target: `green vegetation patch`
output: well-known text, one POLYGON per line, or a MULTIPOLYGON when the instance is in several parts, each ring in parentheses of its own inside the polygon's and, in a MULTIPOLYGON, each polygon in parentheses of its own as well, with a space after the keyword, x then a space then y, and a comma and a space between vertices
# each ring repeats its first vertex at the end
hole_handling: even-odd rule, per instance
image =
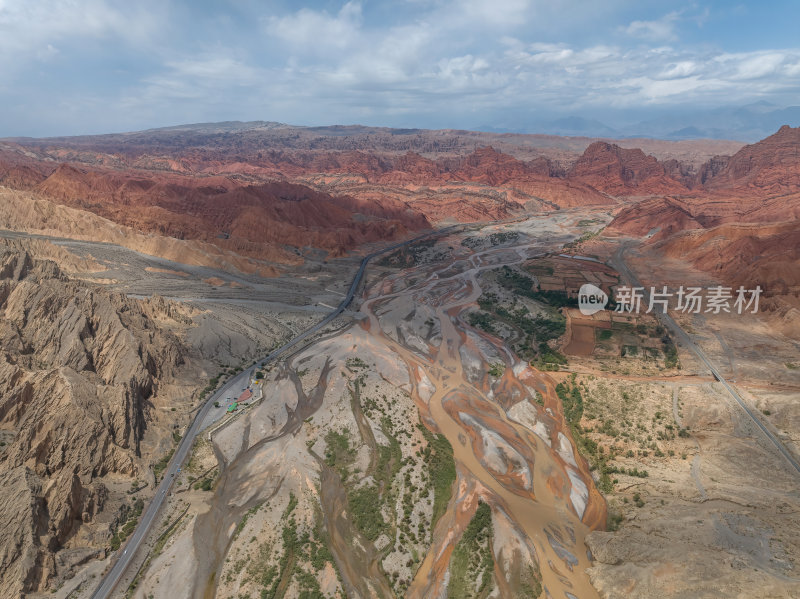
POLYGON ((492 575, 494 567, 494 562, 491 544, 493 531, 490 507, 486 503, 480 502, 477 510, 452 553, 450 564, 450 578, 448 586, 448 598, 455 599, 469 599, 486 597, 492 591, 493 585, 492 575))
POLYGON ((678 358, 678 351, 671 337, 666 332, 662 338, 662 346, 665 359, 665 368, 673 368, 680 369, 680 366, 678 358))
POLYGON ((639 347, 636 345, 623 345, 621 349, 621 357, 634 357, 638 356, 639 352, 639 347))
POLYGON ((156 482, 167 467, 174 453, 174 447, 166 454, 153 466, 153 471, 155 476, 156 482))
POLYGON ((384 416, 381 421, 382 431, 389 441, 389 446, 377 445, 378 458, 375 470, 373 474, 374 484, 369 484, 348 492, 348 502, 355 526, 369 539, 374 541, 383 533, 391 534, 391 523, 385 521, 382 508, 390 502, 392 482, 402 466, 402 454, 399 442, 391 433, 391 423, 388 416, 384 416))
MULTIPOLYGON (((415 266, 423 262, 423 257, 437 244, 437 239, 432 238, 421 240, 407 246, 402 247, 386 256, 377 262, 378 266, 407 268, 415 266)), ((430 257, 432 261, 437 261, 446 257, 446 253, 438 253, 430 257)))
POLYGON ((388 531, 389 525, 384 519, 380 508, 382 504, 380 491, 376 485, 369 484, 348 492, 348 503, 355 526, 367 539, 375 541, 382 532, 388 531))
POLYGON ((525 599, 538 598, 542 595, 543 589, 541 573, 537 563, 533 566, 528 566, 527 571, 522 573, 520 581, 520 588, 516 598, 520 599, 525 599))
POLYGON ((212 490, 214 485, 214 475, 210 476, 207 476, 198 481, 193 484, 193 488, 196 490, 200 490, 208 492, 212 490))
POLYGON ((492 334, 498 334, 498 324, 503 323, 521 333, 523 340, 515 344, 513 348, 517 355, 527 360, 536 360, 539 365, 546 369, 546 364, 552 365, 567 364, 566 358, 557 351, 549 347, 548 341, 562 336, 566 329, 566 318, 555 310, 549 310, 547 314, 532 315, 526 306, 508 308, 500 304, 497 295, 490 292, 481 295, 478 301, 481 311, 470 313, 467 318, 470 325, 492 334))
POLYGON ((461 241, 461 245, 473 249, 480 248, 487 240, 489 245, 496 246, 508 243, 513 243, 519 240, 520 234, 515 231, 511 231, 507 232, 499 232, 490 234, 488 238, 484 237, 468 237, 461 241))
POLYGON ((124 522, 120 528, 115 531, 110 540, 110 546, 113 551, 118 550, 121 545, 134 530, 143 511, 144 502, 141 498, 137 498, 131 506, 124 505, 121 511, 121 515, 124 522))
POLYGON ((348 358, 345 363, 348 368, 352 370, 368 368, 368 364, 358 357, 354 357, 352 358, 348 358))
POLYGON ((605 467, 606 456, 601 453, 597 443, 586 435, 580 423, 584 410, 584 401, 580 388, 576 383, 576 378, 574 373, 570 380, 556 385, 556 393, 562 403, 564 416, 571 430, 572 436, 578 448, 579 452, 588 459, 591 469, 600 469, 600 478, 598 482, 599 489, 606 494, 613 490, 613 483, 605 467))
MULTIPOLYGON (((612 463, 616 451, 605 452, 599 444, 587 435, 592 429, 586 430, 581 426, 581 420, 586 409, 588 418, 595 419, 596 406, 587 408, 581 385, 576 382, 576 375, 573 374, 570 379, 556 386, 556 392, 562 403, 564 414, 579 452, 587 459, 591 470, 599 472, 597 486, 602 493, 609 493, 613 491, 616 480, 611 478, 611 474, 622 474, 639 478, 647 478, 650 474, 645 470, 618 466, 612 463)), ((633 423, 625 417, 617 422, 603 418, 600 425, 593 431, 615 439, 631 439, 633 434, 629 431, 633 423)), ((659 431, 654 435, 660 440, 674 439, 675 435, 673 425, 665 423, 663 431, 659 431)), ((649 445, 641 445, 653 451, 658 458, 666 455, 659 450, 655 442, 648 436, 649 445)), ((663 412, 656 412, 652 423, 660 422, 664 417, 663 412)), ((621 397, 628 404, 633 399, 624 391, 621 397)), ((625 455, 630 458, 635 456, 633 450, 628 450, 625 455)), ((645 431, 644 424, 637 424, 638 430, 645 431)), ((647 456, 649 451, 641 450, 638 455, 647 456)))
POLYGON ((437 522, 445 512, 451 497, 453 485, 456 479, 456 472, 452 446, 444 435, 431 433, 424 425, 420 424, 420 429, 428 444, 423 451, 423 458, 428 468, 434 492, 434 499, 431 528, 435 528, 437 522))
MULTIPOLYGON (((391 433, 389 418, 385 416, 382 420, 382 430, 389 441, 389 445, 377 445, 377 461, 373 478, 373 482, 348 491, 348 505, 355 526, 367 539, 376 540, 382 532, 390 533, 392 525, 384 520, 382 507, 389 502, 392 482, 402 465, 402 454, 399 442, 391 433)), ((356 458, 356 449, 351 447, 349 433, 345 432, 328 431, 325 438, 326 443, 325 462, 338 472, 343 482, 348 480, 352 473, 350 469, 356 458)))
POLYGON ((563 246, 564 249, 575 249, 582 245, 583 243, 596 237, 597 237, 602 229, 594 232, 587 232, 582 235, 578 238, 573 241, 568 243, 563 246))
POLYGON ((492 271, 495 275, 498 283, 505 288, 515 293, 551 306, 556 308, 565 307, 578 307, 578 302, 577 297, 569 297, 565 291, 557 290, 542 290, 539 288, 534 288, 534 282, 532 278, 506 265, 492 271))
POLYGON ((356 455, 356 450, 350 446, 350 440, 348 430, 342 433, 331 430, 326 434, 325 439, 326 444, 325 459, 326 463, 331 467, 336 469, 342 475, 346 468, 354 462, 356 455))
POLYGON ((273 555, 273 548, 267 543, 260 545, 258 557, 247 567, 248 579, 262 587, 260 594, 260 599, 276 599, 283 596, 293 580, 297 583, 298 597, 302 599, 325 599, 316 574, 329 563, 336 569, 333 557, 324 542, 318 526, 315 526, 313 537, 310 530, 299 531, 294 512, 299 501, 291 493, 289 503, 282 516, 284 524, 281 534, 283 543, 283 551, 277 565, 273 564, 268 566, 273 555))
POLYGON ((505 371, 505 364, 501 362, 496 362, 490 365, 489 372, 490 376, 497 377, 501 377, 505 371))
POLYGON ((470 325, 476 328, 479 328, 491 334, 497 334, 497 330, 495 327, 495 321, 491 314, 488 314, 484 312, 473 312, 468 315, 468 320, 470 325))

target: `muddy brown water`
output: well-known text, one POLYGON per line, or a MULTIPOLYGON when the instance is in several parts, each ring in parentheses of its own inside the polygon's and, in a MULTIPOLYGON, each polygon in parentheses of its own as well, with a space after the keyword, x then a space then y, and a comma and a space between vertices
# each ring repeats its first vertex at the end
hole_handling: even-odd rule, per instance
MULTIPOLYGON (((427 404, 438 431, 446 436, 453 448, 459 466, 498 497, 503 509, 535 547, 545 588, 552 597, 588 599, 598 597, 585 571, 591 565, 584 540, 590 529, 604 525, 606 510, 603 499, 594 487, 586 462, 580 459, 560 411, 560 403, 555 397, 552 380, 539 373, 533 373, 539 386, 545 389, 546 405, 554 414, 539 414, 549 424, 552 449, 541 438, 537 441, 527 428, 506 417, 504 410, 498 410, 506 430, 516 432, 516 441, 523 440, 528 443, 528 453, 535 456, 526 463, 532 474, 532 491, 515 485, 512 478, 498 476, 484 466, 484 457, 475 452, 483 446, 467 441, 477 431, 466 427, 462 418, 456 419, 445 408, 445 398, 455 393, 476 392, 465 375, 460 350, 466 336, 456 326, 461 321, 453 316, 475 302, 481 293, 476 277, 478 271, 508 262, 509 252, 504 252, 496 260, 482 256, 478 266, 448 277, 445 292, 441 294, 443 280, 432 270, 427 281, 416 286, 398 285, 403 291, 385 294, 388 285, 381 285, 384 294, 367 298, 361 309, 369 318, 368 327, 371 333, 379 337, 404 359, 412 373, 420 366, 434 386, 435 392, 426 403, 417 396, 417 401, 427 404), (383 308, 386 301, 405 303, 410 309, 423 303, 433 308, 441 330, 441 344, 429 347, 430 359, 403 343, 395 341, 381 331, 381 318, 376 313, 377 304, 383 308), (566 471, 569 466, 556 450, 559 446, 559 432, 568 439, 577 464, 573 472, 589 490, 585 509, 580 518, 570 500, 571 481, 566 471)), ((409 590, 408 597, 423 597, 430 593, 434 554, 428 552, 409 590)), ((507 351, 503 351, 508 361, 503 383, 519 383, 507 351)), ((497 345, 500 341, 484 335, 488 342, 497 345)))
MULTIPOLYGON (((479 332, 484 341, 493 345, 506 364, 506 371, 496 389, 498 400, 487 394, 486 383, 471 382, 462 362, 461 349, 469 342, 458 314, 482 294, 476 276, 482 270, 521 260, 524 253, 505 252, 495 257, 490 249, 470 258, 471 268, 446 271, 448 276, 441 276, 448 264, 406 271, 392 280, 380 282, 363 302, 364 326, 376 340, 401 356, 414 380, 420 367, 436 389, 426 403, 414 388, 414 400, 425 408, 437 431, 446 436, 453 448, 460 478, 489 490, 488 499, 495 509, 502 509, 535 549, 546 591, 554 598, 594 599, 598 597, 585 571, 590 565, 584 539, 589 530, 605 524, 606 507, 573 443, 550 378, 529 368, 520 371, 510 351, 499 340, 479 332), (487 429, 518 449, 530 474, 525 484, 519 476, 505 476, 486 467, 480 428, 488 423, 487 429), (526 427, 505 416, 511 394, 525 394, 530 386, 539 389, 545 397, 545 409, 539 409, 539 419, 547 425, 549 444, 526 427), (421 339, 412 341, 399 333, 396 341, 381 330, 381 323, 389 329, 424 304, 440 326, 424 326, 421 339), (589 490, 584 511, 579 516, 569 497, 573 487, 568 471, 589 490), (577 461, 572 467, 557 451, 564 437, 577 461), (474 407, 486 402, 495 404, 490 421, 474 407), (453 397, 459 398, 456 418, 448 410, 453 397), (431 343, 430 334, 436 328, 440 343, 431 343), (384 310, 388 304, 395 304, 396 310, 384 310)), ((265 444, 294 433, 301 422, 320 407, 327 385, 328 370, 334 366, 327 362, 314 390, 305 396, 294 372, 289 374, 298 388, 298 404, 280 433, 243 449, 229 465, 222 462, 220 483, 210 511, 198 518, 194 535, 199 565, 194 596, 201 597, 213 592, 230 541, 229 532, 250 505, 230 511, 230 499, 237 494, 245 467, 265 444)), ((392 593, 380 564, 380 553, 354 530, 344 515, 347 495, 336 473, 321 462, 321 502, 330 544, 349 596, 392 597, 392 593)), ((413 597, 439 596, 445 589, 444 571, 433 551, 428 551, 406 596, 413 597)), ((485 372, 490 367, 482 357, 479 365, 485 372)), ((450 547, 437 558, 448 558, 450 547)), ((455 499, 447 509, 456 510, 455 499)))

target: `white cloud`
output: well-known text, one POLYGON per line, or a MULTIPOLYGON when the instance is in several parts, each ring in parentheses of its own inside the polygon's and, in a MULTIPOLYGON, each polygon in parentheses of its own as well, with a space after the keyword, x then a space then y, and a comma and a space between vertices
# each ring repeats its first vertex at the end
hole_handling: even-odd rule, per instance
POLYGON ((696 73, 698 69, 698 65, 692 60, 682 60, 678 62, 668 64, 661 72, 658 77, 660 79, 674 79, 688 77, 696 73))
POLYGON ((156 2, 105 2, 101 0, 38 0, 34 2, 23 0, 6 0, 0 4, 0 52, 13 51, 24 55, 39 52, 42 47, 53 46, 64 40, 79 40, 87 38, 104 39, 134 43, 145 43, 158 27, 160 11, 156 2))
MULTIPOLYGON (((57 107, 66 105, 64 121, 83 107, 89 120, 101 106, 111 120, 115 110, 120 122, 158 118, 159 123, 236 118, 266 118, 298 123, 355 122, 369 114, 375 123, 396 114, 409 114, 409 123, 430 114, 446 123, 457 110, 474 114, 531 114, 538 110, 576 111, 609 106, 668 106, 703 102, 740 103, 769 94, 797 95, 800 90, 800 50, 792 48, 733 53, 705 45, 675 44, 679 26, 699 25, 710 16, 672 12, 654 20, 604 21, 600 8, 573 0, 408 0, 397 13, 376 10, 372 0, 326 3, 327 9, 295 8, 279 14, 253 14, 244 26, 231 16, 219 20, 211 9, 197 23, 180 20, 196 8, 189 6, 165 18, 182 0, 144 0, 138 4, 117 0, 44 0, 37 2, 0 0, 0 106, 16 102, 14 115, 32 113, 24 94, 52 97, 29 72, 43 73, 75 64, 75 52, 108 48, 109 72, 87 73, 71 96, 58 90, 59 104, 49 118, 58 119, 57 107), (580 21, 587 23, 581 34, 566 31, 580 21), (128 51, 128 60, 117 67, 114 58, 128 51), (123 83, 112 89, 107 73, 123 83), (568 27, 555 18, 567 16, 568 27)), ((633 0, 609 0, 604 6, 622 10, 633 0)), ((9 110, 0 125, 15 124, 9 110)))
POLYGON ((739 56, 740 60, 735 60, 735 73, 731 78, 737 80, 743 80, 756 79, 776 74, 786 59, 786 57, 783 53, 775 52, 773 53, 761 53, 751 56, 739 56))
POLYGON ((483 25, 519 25, 524 23, 533 3, 529 0, 456 0, 449 9, 452 15, 458 18, 464 18, 483 25))
POLYGON ((199 99, 208 98, 213 102, 213 97, 224 97, 243 88, 250 89, 261 87, 267 79, 265 72, 258 68, 229 57, 211 55, 201 58, 192 58, 176 61, 169 61, 164 72, 144 79, 144 86, 139 94, 127 100, 127 105, 131 107, 137 104, 157 102, 172 99, 199 99))
POLYGON ((357 40, 360 34, 362 11, 360 3, 351 1, 343 5, 337 14, 332 15, 324 11, 317 11, 305 8, 283 17, 270 17, 267 22, 267 31, 289 45, 293 51, 305 54, 318 54, 328 52, 332 49, 343 49, 353 45, 357 40))
POLYGON ((671 12, 656 20, 644 21, 646 20, 637 20, 632 22, 625 28, 625 32, 630 35, 636 37, 654 41, 673 41, 677 40, 677 36, 675 32, 675 27, 680 15, 678 12, 671 12))

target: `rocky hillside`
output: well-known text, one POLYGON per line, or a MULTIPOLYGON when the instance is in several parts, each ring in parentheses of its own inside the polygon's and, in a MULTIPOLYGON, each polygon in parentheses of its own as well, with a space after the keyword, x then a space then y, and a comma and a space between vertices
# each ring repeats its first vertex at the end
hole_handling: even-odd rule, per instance
POLYGON ((0 144, 0 185, 33 193, 36 198, 100 217, 110 223, 169 243, 137 243, 157 253, 176 240, 203 245, 190 255, 205 254, 200 263, 225 262, 229 267, 274 274, 279 265, 298 264, 308 249, 319 248, 335 258, 368 243, 406 237, 441 223, 508 219, 527 211, 548 211, 584 206, 624 206, 609 230, 642 236, 657 228, 655 241, 687 229, 705 229, 735 222, 770 224, 800 215, 800 129, 785 127, 762 142, 738 149, 732 156, 703 154, 698 143, 679 150, 677 145, 660 146, 648 140, 579 142, 560 138, 354 127, 300 128, 273 123, 221 123, 179 127, 121 135, 35 140, 8 140, 0 144), (629 145, 640 141, 648 151, 629 145))
MULTIPOLYGON (((492 146, 525 162, 544 155, 559 162, 571 163, 597 138, 531 134, 499 133, 458 130, 394 129, 378 127, 346 126, 302 127, 273 122, 256 121, 190 124, 129 133, 55 138, 36 140, 28 138, 13 140, 31 148, 49 148, 58 161, 83 161, 92 155, 94 161, 109 165, 119 162, 119 156, 157 161, 159 156, 182 157, 171 161, 173 167, 178 166, 184 157, 203 155, 208 158, 229 160, 231 156, 253 158, 265 150, 276 149, 335 153, 358 151, 373 155, 415 152, 430 157, 466 155, 481 147, 492 146), (97 152, 104 154, 98 159, 97 152)), ((714 155, 731 155, 743 146, 742 142, 705 139, 679 141, 639 138, 617 140, 603 140, 625 148, 638 148, 663 160, 675 159, 698 167, 714 155)))
POLYGON ((698 182, 708 189, 753 193, 763 196, 800 192, 800 127, 794 128, 783 126, 778 132, 754 144, 746 146, 726 160, 720 160, 706 168, 703 179, 698 182))
MULTIPOLYGON (((363 127, 329 127, 307 128, 260 122, 191 125, 120 135, 67 138, 6 140, 0 143, 0 186, 34 192, 42 199, 86 211, 142 233, 209 244, 242 257, 280 264, 296 263, 303 247, 321 248, 335 257, 368 242, 402 238, 441 222, 509 219, 526 210, 546 211, 588 205, 614 205, 618 196, 642 196, 683 191, 684 185, 669 177, 663 164, 640 149, 622 149, 633 141, 591 143, 591 139, 498 134, 462 131, 399 130, 363 127)), ((731 142, 664 142, 634 140, 665 160, 682 161, 677 168, 691 174, 714 151, 741 147, 731 142)))
POLYGON ((15 597, 47 589, 50 582, 68 572, 71 567, 106 550, 114 514, 98 518, 110 495, 103 478, 124 475, 129 480, 147 471, 141 450, 145 432, 154 420, 153 399, 162 384, 172 379, 183 360, 185 348, 169 327, 157 326, 152 317, 158 312, 165 321, 170 319, 167 309, 98 290, 68 279, 53 262, 35 259, 25 252, 0 244, 0 486, 0 597, 15 597))
POLYGON ((62 164, 34 189, 42 195, 63 204, 89 211, 123 225, 169 237, 205 241, 245 256, 263 257, 265 253, 278 262, 292 261, 282 248, 312 246, 338 254, 364 243, 401 236, 430 226, 423 215, 411 211, 401 202, 379 202, 335 196, 297 184, 271 181, 257 184, 249 184, 224 175, 195 177, 175 174, 148 173, 89 168, 62 164))
POLYGON ((778 132, 762 141, 745 147, 731 157, 719 157, 709 162, 701 169, 692 191, 681 197, 654 198, 627 206, 620 211, 606 230, 610 233, 640 237, 650 234, 648 244, 665 255, 686 261, 730 284, 761 285, 770 294, 796 299, 800 285, 800 239, 797 234, 800 217, 800 128, 782 127, 778 132))
POLYGON ((608 194, 618 196, 669 194, 686 192, 686 188, 679 182, 667 175, 664 165, 652 156, 648 156, 641 149, 624 149, 616 145, 603 142, 595 142, 587 148, 583 154, 567 173, 567 177, 573 180, 585 183, 608 194))

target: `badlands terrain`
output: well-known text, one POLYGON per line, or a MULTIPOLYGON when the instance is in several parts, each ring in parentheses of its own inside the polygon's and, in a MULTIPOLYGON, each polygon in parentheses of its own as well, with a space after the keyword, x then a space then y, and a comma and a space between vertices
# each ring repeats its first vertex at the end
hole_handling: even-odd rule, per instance
POLYGON ((131 560, 109 597, 381 597, 800 597, 800 470, 800 348, 799 307, 800 129, 785 127, 761 142, 614 140, 352 127, 304 128, 261 122, 196 125, 108 136, 0 141, 0 596, 90 598, 111 566, 130 550, 131 560), (638 280, 643 286, 762 287, 758 314, 672 312, 675 326, 652 314, 580 313, 575 294, 584 282, 612 292, 638 280), (342 302, 364 255, 431 233, 371 259, 352 303, 323 329, 266 363, 263 356, 321 320, 342 302), (203 402, 215 401, 179 472, 166 469, 203 402), (142 544, 130 540, 166 472, 171 488, 142 544), (244 385, 215 396, 215 389, 244 372, 244 385))

